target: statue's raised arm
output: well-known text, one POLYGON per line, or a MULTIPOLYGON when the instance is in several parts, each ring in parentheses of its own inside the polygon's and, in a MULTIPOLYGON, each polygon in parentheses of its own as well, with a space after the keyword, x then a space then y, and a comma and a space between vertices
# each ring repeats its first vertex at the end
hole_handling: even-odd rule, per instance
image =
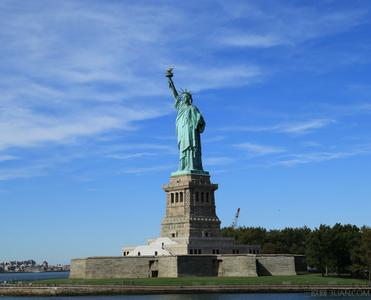
POLYGON ((176 99, 174 100, 177 100, 178 94, 177 90, 176 89, 172 79, 173 75, 172 70, 173 72, 173 68, 169 68, 166 72, 166 77, 168 78, 169 88, 172 90, 174 98, 176 99))

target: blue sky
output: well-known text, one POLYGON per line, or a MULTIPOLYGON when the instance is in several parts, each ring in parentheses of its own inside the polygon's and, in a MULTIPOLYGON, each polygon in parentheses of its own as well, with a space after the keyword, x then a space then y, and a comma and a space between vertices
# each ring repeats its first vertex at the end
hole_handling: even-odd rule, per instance
POLYGON ((3 1, 0 5, 0 189, 1 218, 0 260, 31 258, 53 262, 68 262, 69 258, 93 255, 119 255, 122 246, 140 244, 149 238, 158 236, 165 209, 165 195, 160 186, 168 182, 170 173, 176 170, 178 157, 175 134, 175 111, 164 73, 168 66, 174 66, 176 87, 191 90, 195 104, 203 114, 207 124, 202 138, 204 167, 219 186, 217 193, 217 211, 223 226, 230 225, 237 207, 241 208, 240 225, 273 228, 304 225, 315 227, 322 223, 333 224, 337 222, 370 225, 371 197, 371 81, 371 46, 370 3, 366 1, 35 1, 3 1))

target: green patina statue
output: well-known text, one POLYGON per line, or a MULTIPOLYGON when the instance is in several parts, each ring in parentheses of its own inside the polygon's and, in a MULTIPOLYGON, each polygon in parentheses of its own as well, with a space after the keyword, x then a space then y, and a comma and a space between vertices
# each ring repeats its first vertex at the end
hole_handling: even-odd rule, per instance
POLYGON ((202 166, 201 151, 201 142, 200 135, 204 130, 205 126, 205 122, 199 110, 192 103, 192 96, 190 92, 185 90, 179 94, 175 87, 172 78, 173 77, 172 68, 169 68, 166 73, 168 80, 169 86, 173 93, 175 100, 175 107, 177 111, 176 126, 176 130, 179 152, 180 152, 179 165, 177 172, 172 173, 172 176, 188 174, 208 174, 208 172, 204 171, 202 166))

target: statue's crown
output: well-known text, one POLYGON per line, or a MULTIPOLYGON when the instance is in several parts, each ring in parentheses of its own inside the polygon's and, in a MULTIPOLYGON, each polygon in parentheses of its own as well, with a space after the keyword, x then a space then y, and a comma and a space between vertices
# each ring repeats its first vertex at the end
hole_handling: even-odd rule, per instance
POLYGON ((186 94, 190 96, 192 96, 191 92, 186 89, 181 89, 181 93, 182 95, 186 94))

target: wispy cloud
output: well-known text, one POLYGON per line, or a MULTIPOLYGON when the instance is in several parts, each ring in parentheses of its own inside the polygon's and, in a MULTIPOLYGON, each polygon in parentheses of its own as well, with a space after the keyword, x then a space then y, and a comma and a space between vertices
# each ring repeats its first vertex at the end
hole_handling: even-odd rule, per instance
POLYGON ((18 157, 10 155, 0 155, 0 162, 7 161, 17 160, 18 158, 18 157))
POLYGON ((122 154, 110 154, 105 156, 108 158, 110 158, 120 160, 125 160, 141 158, 147 156, 152 156, 156 155, 155 153, 151 152, 140 152, 142 153, 138 153, 122 154))
POLYGON ((245 24, 244 30, 241 30, 241 26, 224 30, 215 38, 220 42, 227 46, 248 47, 258 47, 265 48, 280 45, 293 45, 310 40, 348 30, 366 21, 367 10, 355 7, 346 11, 332 7, 327 11, 323 6, 319 7, 310 6, 306 7, 302 6, 298 7, 287 3, 283 4, 273 3, 267 7, 262 6, 257 3, 239 3, 235 5, 224 5, 225 10, 231 19, 238 19, 240 23, 245 24))
POLYGON ((47 170, 47 166, 46 166, 42 164, 38 165, 19 167, 14 167, 10 168, 0 169, 0 181, 12 180, 14 179, 29 178, 41 176, 45 174, 47 170))
POLYGON ((209 137, 202 140, 206 143, 212 143, 219 142, 225 140, 226 137, 223 135, 218 135, 210 137, 209 137))
POLYGON ((319 129, 327 126, 330 124, 335 122, 334 120, 330 119, 313 119, 315 120, 310 120, 305 122, 301 122, 288 124, 281 124, 283 125, 277 127, 277 130, 282 132, 291 133, 296 133, 300 134, 301 133, 305 133, 315 129, 319 129))
POLYGON ((321 143, 320 143, 313 141, 305 141, 301 143, 302 145, 303 146, 308 148, 321 147, 321 143))
POLYGON ((371 144, 360 144, 358 145, 353 145, 349 147, 345 147, 340 150, 331 150, 335 147, 326 147, 330 150, 319 151, 315 152, 292 153, 288 153, 277 157, 273 165, 280 165, 289 167, 302 164, 316 163, 346 158, 358 156, 363 155, 371 155, 371 144))
POLYGON ((346 116, 358 115, 367 114, 371 113, 371 104, 370 102, 362 101, 364 102, 359 102, 348 104, 325 104, 321 106, 321 109, 329 111, 329 113, 343 117, 346 116))
POLYGON ((311 153, 295 154, 291 155, 289 159, 285 159, 281 160, 273 164, 287 166, 289 167, 294 166, 300 164, 316 163, 320 162, 327 161, 354 156, 359 154, 361 154, 357 151, 353 152, 321 152, 311 153))
POLYGON ((250 143, 240 143, 242 144, 238 144, 234 145, 235 147, 246 151, 250 154, 255 155, 264 155, 282 153, 286 151, 284 148, 280 147, 265 145, 250 143))
POLYGON ((227 46, 247 47, 260 48, 267 48, 279 45, 285 44, 287 43, 277 36, 269 35, 242 34, 231 33, 224 36, 225 37, 218 38, 219 42, 227 46))
POLYGON ((360 110, 371 112, 371 103, 365 103, 361 105, 360 106, 359 108, 362 109, 360 110))
POLYGON ((97 147, 96 153, 100 154, 109 155, 131 155, 133 152, 136 153, 148 154, 153 153, 160 153, 173 154, 178 152, 175 140, 174 143, 169 145, 168 144, 154 143, 135 143, 113 144, 105 145, 97 147))
POLYGON ((312 131, 318 129, 325 127, 335 122, 335 120, 331 119, 314 119, 310 120, 297 122, 285 123, 281 123, 269 126, 231 126, 222 128, 222 131, 236 131, 257 132, 273 132, 295 134, 304 134, 312 131))
MULTIPOLYGON (((264 74, 259 66, 245 63, 225 64, 221 62, 212 66, 205 60, 194 62, 195 54, 185 48, 188 59, 179 59, 175 51, 188 39, 195 42, 202 41, 198 26, 186 21, 188 14, 169 5, 146 5, 110 3, 91 5, 84 1, 62 2, 51 5, 43 5, 39 2, 25 5, 11 1, 1 3, 0 25, 3 29, 0 33, 0 62, 1 72, 0 87, 2 91, 0 102, 0 150, 13 148, 48 147, 61 143, 75 145, 88 139, 97 139, 100 135, 136 129, 137 123, 168 114, 172 109, 172 103, 161 98, 164 94, 168 95, 167 85, 163 73, 168 64, 175 64, 178 87, 187 87, 196 92, 207 89, 248 84, 264 74), (177 39, 178 34, 167 34, 170 28, 174 28, 181 33, 191 34, 188 38, 177 39), (22 5, 22 10, 13 9, 18 5, 22 5)), ((117 145, 117 140, 104 150, 96 146, 91 151, 97 153, 102 150, 102 156, 121 160, 138 159, 153 153, 177 153, 176 145, 136 144, 126 140, 117 145)), ((1 173, 1 180, 35 176, 44 172, 45 168, 14 168, 1 173)), ((132 173, 145 172, 146 168, 126 170, 132 173)), ((206 56, 210 56, 214 50, 208 47, 206 56)), ((2 161, 11 160, 11 156, 2 156, 2 161)))
MULTIPOLYGON (((189 39, 196 43, 203 40, 200 36, 201 31, 207 30, 187 22, 188 15, 185 11, 166 4, 160 6, 148 4, 144 7, 135 3, 128 4, 111 2, 102 4, 98 2, 93 5, 84 1, 68 2, 59 2, 52 5, 41 5, 41 1, 26 5, 11 1, 6 1, 1 4, 0 23, 2 30, 0 34, 0 68, 11 72, 1 74, 0 85, 2 92, 0 107, 0 150, 12 147, 26 147, 59 142, 63 143, 83 137, 94 136, 114 130, 129 130, 133 128, 133 123, 161 116, 171 112, 171 103, 165 103, 159 96, 168 94, 166 80, 163 75, 164 69, 170 64, 175 64, 180 86, 186 86, 195 92, 207 89, 248 84, 262 76, 263 72, 259 66, 245 63, 225 64, 221 62, 212 66, 207 60, 194 62, 195 55, 190 47, 187 51, 189 59, 179 59, 174 50, 184 44, 184 39, 189 39), (177 28, 180 33, 187 33, 190 37, 179 40, 176 34, 167 34, 170 28, 177 28), (23 10, 13 9, 22 4, 23 10), (184 74, 192 74, 192 80, 188 78, 184 74)), ((205 14, 195 16, 201 20, 207 17, 214 23, 218 22, 205 14)), ((207 49, 208 56, 214 52, 212 47, 207 49)))
POLYGON ((108 130, 119 129, 131 129, 131 122, 142 120, 161 115, 161 113, 150 110, 143 109, 139 111, 122 107, 111 106, 110 108, 96 108, 85 111, 81 111, 78 116, 70 113, 69 116, 51 116, 44 113, 39 113, 33 112, 27 109, 16 109, 8 113, 6 117, 0 119, 1 136, 0 143, 0 149, 5 149, 11 147, 22 147, 39 145, 48 142, 54 142, 63 143, 72 141, 76 138, 86 136, 100 134, 108 130))
POLYGON ((233 162, 234 160, 233 158, 224 156, 219 156, 221 157, 207 157, 203 160, 204 164, 204 165, 209 166, 216 166, 229 164, 233 162))
POLYGON ((185 65, 181 63, 177 63, 177 70, 182 73, 178 77, 181 84, 187 86, 193 92, 198 92, 202 90, 219 88, 224 87, 235 87, 255 83, 260 80, 265 74, 263 68, 257 65, 249 64, 251 65, 232 65, 206 66, 189 64, 185 65), (191 79, 189 76, 185 77, 186 74, 192 74, 191 79))
POLYGON ((118 174, 135 174, 137 175, 147 173, 154 173, 163 171, 168 170, 176 170, 176 166, 175 164, 172 164, 168 165, 158 165, 154 166, 142 167, 126 168, 119 171, 118 174))

